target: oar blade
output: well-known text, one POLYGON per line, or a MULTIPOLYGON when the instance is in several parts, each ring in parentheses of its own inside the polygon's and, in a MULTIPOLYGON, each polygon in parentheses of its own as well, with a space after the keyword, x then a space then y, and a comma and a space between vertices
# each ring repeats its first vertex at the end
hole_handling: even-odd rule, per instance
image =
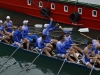
POLYGON ((34 24, 35 28, 42 28, 43 25, 41 24, 35 24, 35 26, 34 24))
POLYGON ((81 28, 77 31, 82 32, 89 32, 89 29, 87 28, 81 28))

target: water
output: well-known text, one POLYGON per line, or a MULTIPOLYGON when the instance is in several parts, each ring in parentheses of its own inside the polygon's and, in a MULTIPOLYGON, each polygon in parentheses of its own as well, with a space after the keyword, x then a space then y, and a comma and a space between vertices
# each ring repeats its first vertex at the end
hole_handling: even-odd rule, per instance
MULTIPOLYGON (((0 75, 21 75, 19 74, 24 75, 55 75, 57 74, 52 71, 52 70, 45 68, 42 67, 44 66, 38 66, 40 65, 33 64, 28 70, 21 73, 18 72, 20 72, 24 69, 26 69, 31 63, 32 62, 18 61, 13 58, 11 58, 4 66, 1 70, 0 68, 0 75)), ((0 57, 0 67, 8 58, 8 56, 2 56, 4 57, 0 57)), ((65 73, 65 72, 59 74, 62 75, 70 75, 65 73)))

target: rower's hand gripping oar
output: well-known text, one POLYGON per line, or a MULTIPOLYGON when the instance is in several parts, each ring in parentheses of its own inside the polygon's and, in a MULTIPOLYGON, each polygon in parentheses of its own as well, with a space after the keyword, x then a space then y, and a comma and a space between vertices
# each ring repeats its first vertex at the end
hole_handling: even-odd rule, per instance
POLYGON ((16 52, 20 47, 22 45, 21 43, 19 47, 18 45, 18 47, 9 57, 3 64, 0 68, 1 70, 2 68, 7 62, 16 52))
POLYGON ((16 75, 20 75, 21 74, 25 71, 27 71, 30 67, 36 60, 43 52, 43 49, 37 56, 31 63, 27 68, 23 70, 16 74, 16 75))
POLYGON ((60 74, 58 73, 60 73, 63 66, 67 59, 67 56, 63 61, 63 62, 57 74, 58 75, 60 74))

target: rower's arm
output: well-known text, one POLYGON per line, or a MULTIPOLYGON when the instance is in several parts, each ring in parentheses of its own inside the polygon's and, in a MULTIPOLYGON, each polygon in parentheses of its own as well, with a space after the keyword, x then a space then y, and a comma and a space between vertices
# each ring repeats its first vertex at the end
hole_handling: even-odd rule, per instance
POLYGON ((18 37, 16 32, 15 34, 14 32, 13 37, 14 42, 20 42, 20 40, 18 40, 18 37))
POLYGON ((25 36, 29 34, 27 33, 26 33, 23 29, 22 32, 23 36, 25 36))
POLYGON ((53 26, 55 27, 49 29, 49 32, 56 30, 57 26, 53 26))
POLYGON ((88 50, 85 49, 84 52, 87 58, 90 59, 94 59, 96 57, 90 57, 88 53, 88 50))
POLYGON ((24 36, 22 31, 21 34, 21 39, 24 39, 24 36))
POLYGON ((50 28, 52 25, 52 21, 50 21, 49 25, 46 29, 45 32, 47 32, 50 28))
POLYGON ((37 42, 37 47, 40 49, 44 48, 43 44, 42 46, 41 44, 41 40, 37 40, 36 44, 37 42))
POLYGON ((0 34, 5 35, 1 32, 0 30, 0 34))
POLYGON ((58 42, 56 45, 57 52, 63 53, 66 54, 66 50, 64 50, 62 49, 60 44, 58 42))
POLYGON ((71 47, 70 43, 66 42, 65 43, 65 48, 68 49, 71 47))
POLYGON ((70 43, 70 44, 74 44, 73 39, 72 41, 71 35, 69 39, 70 43))

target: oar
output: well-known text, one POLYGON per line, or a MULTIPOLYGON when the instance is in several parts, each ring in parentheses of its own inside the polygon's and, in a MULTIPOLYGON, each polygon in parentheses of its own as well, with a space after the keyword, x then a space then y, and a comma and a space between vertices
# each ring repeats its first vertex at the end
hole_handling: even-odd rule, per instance
POLYGON ((95 65, 97 58, 96 58, 94 63, 89 74, 90 75, 91 75, 95 65))
MULTIPOLYGON (((81 28, 77 31, 82 32, 89 32, 89 29, 87 28, 81 28)), ((59 26, 59 28, 63 31, 65 31, 64 27, 63 29, 62 26, 59 26)), ((73 32, 74 32, 74 31, 73 30, 73 32)))
POLYGON ((37 56, 31 63, 27 68, 23 70, 16 74, 16 75, 20 75, 21 74, 25 71, 27 71, 30 67, 36 60, 43 52, 43 49, 37 56))
POLYGON ((81 35, 89 39, 93 39, 92 38, 82 33, 80 33, 81 35))
POLYGON ((22 45, 20 45, 9 57, 0 68, 1 70, 2 68, 7 62, 16 52, 20 47, 22 45))
POLYGON ((63 60, 63 62, 57 74, 58 75, 59 75, 60 72, 63 66, 66 61, 67 57, 63 60))
POLYGON ((82 32, 89 32, 89 29, 87 28, 81 28, 77 31, 82 32))

